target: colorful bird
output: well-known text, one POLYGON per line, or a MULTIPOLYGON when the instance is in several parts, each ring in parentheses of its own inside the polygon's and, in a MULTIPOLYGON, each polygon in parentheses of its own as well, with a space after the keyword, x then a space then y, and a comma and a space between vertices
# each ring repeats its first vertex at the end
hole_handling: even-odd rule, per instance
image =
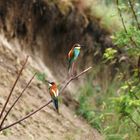
POLYGON ((68 66, 68 70, 70 70, 70 68, 71 68, 73 64, 76 60, 78 57, 80 53, 81 45, 76 43, 76 45, 75 43, 70 51, 69 50, 68 57, 68 64, 69 62, 68 66))
POLYGON ((57 86, 55 82, 49 82, 49 92, 51 96, 53 103, 57 112, 59 113, 58 102, 58 98, 59 92, 57 86))

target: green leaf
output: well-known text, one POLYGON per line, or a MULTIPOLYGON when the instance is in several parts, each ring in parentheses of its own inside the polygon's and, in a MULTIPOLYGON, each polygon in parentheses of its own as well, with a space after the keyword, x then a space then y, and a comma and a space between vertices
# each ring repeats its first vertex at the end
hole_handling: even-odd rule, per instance
POLYGON ((104 56, 103 57, 108 60, 110 60, 114 59, 117 52, 118 51, 112 48, 107 48, 105 51, 104 56))
POLYGON ((37 73, 37 75, 36 76, 39 81, 45 82, 45 80, 46 74, 44 73, 39 73, 41 72, 37 73))

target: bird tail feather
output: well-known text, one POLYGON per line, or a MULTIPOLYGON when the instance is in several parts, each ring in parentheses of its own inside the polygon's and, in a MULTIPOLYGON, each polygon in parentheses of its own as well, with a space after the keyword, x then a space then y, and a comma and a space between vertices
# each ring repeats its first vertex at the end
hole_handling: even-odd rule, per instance
POLYGON ((71 64, 69 62, 68 66, 68 70, 70 70, 71 64))
POLYGON ((72 65, 72 61, 71 59, 68 63, 68 69, 69 71, 72 65))
POLYGON ((59 112, 59 108, 58 103, 58 99, 54 99, 53 101, 55 108, 57 112, 58 114, 59 112))

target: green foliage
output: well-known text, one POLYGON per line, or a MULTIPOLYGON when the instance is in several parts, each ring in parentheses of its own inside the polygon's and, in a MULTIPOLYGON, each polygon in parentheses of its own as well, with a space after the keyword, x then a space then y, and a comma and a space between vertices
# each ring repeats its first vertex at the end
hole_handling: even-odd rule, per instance
POLYGON ((134 26, 129 26, 131 27, 127 28, 127 32, 126 34, 125 30, 120 31, 114 34, 116 35, 112 36, 113 41, 115 45, 116 45, 125 51, 128 55, 133 56, 139 56, 140 54, 140 30, 139 30, 134 26))
POLYGON ((47 74, 38 72, 36 75, 37 79, 42 82, 45 82, 46 75, 47 74))
MULTIPOLYGON (((134 121, 139 121, 140 117, 137 111, 138 108, 139 110, 140 104, 140 100, 135 99, 132 92, 137 90, 135 86, 132 86, 132 91, 131 89, 128 97, 127 94, 128 90, 129 92, 129 86, 126 82, 124 85, 122 81, 122 83, 117 81, 118 82, 113 81, 110 85, 106 91, 105 91, 98 85, 95 86, 90 83, 92 82, 87 82, 83 88, 82 86, 80 91, 79 101, 80 105, 77 111, 77 114, 82 116, 88 121, 91 126, 95 128, 101 133, 105 136, 106 140, 124 140, 128 139, 129 140, 138 139, 139 135, 139 131, 136 130, 136 127, 130 119, 129 117, 130 115, 136 120, 134 121), (119 93, 120 94, 116 93, 119 91, 117 91, 120 86, 119 93)), ((136 84, 131 82, 133 81, 129 81, 129 85, 136 84)))
POLYGON ((107 48, 105 51, 104 56, 103 56, 106 60, 110 60, 114 59, 116 54, 117 54, 117 50, 112 48, 107 48))
POLYGON ((115 108, 117 112, 123 116, 128 116, 134 113, 135 109, 139 107, 140 107, 140 100, 133 99, 130 97, 126 95, 123 95, 117 98, 115 98, 114 97, 113 102, 116 107, 117 108, 115 108))
MULTIPOLYGON (((122 67, 120 73, 118 74, 122 75, 121 84, 118 88, 117 91, 118 92, 114 91, 114 93, 110 99, 110 103, 108 107, 108 108, 112 109, 110 111, 116 116, 111 118, 115 118, 117 119, 112 121, 114 122, 118 122, 120 124, 115 126, 108 123, 107 122, 108 125, 106 129, 104 129, 104 133, 106 134, 107 138, 107 140, 109 139, 113 140, 117 139, 126 139, 133 140, 140 139, 139 130, 140 132, 140 91, 140 84, 138 74, 137 61, 137 59, 140 55, 140 31, 137 27, 137 21, 136 21, 134 16, 130 18, 130 21, 131 25, 127 26, 126 25, 126 30, 124 29, 115 33, 115 34, 111 36, 112 39, 115 45, 123 52, 124 56, 128 56, 129 58, 131 55, 131 61, 136 65, 132 71, 134 72, 129 75, 127 75, 126 70, 127 69, 122 69, 125 68, 123 67, 130 68, 123 65, 125 64, 121 64, 120 67, 122 67), (110 131, 113 130, 110 134, 109 130, 110 131), (117 133, 114 134, 113 131, 117 133)), ((114 58, 118 57, 119 59, 119 56, 116 51, 107 48, 104 54, 104 58, 107 60, 111 60, 109 61, 112 62, 114 58)), ((121 3, 118 8, 123 12, 123 14, 127 11, 128 13, 133 14, 131 9, 129 8, 129 4, 127 3, 121 3)), ((130 66, 134 65, 128 63, 129 67, 130 66)), ((136 15, 138 13, 137 9, 136 11, 136 15)), ((134 2, 134 7, 132 8, 135 8, 135 4, 134 2)), ((127 71, 129 72, 129 68, 127 71)))
MULTIPOLYGON (((77 110, 78 114, 83 116, 90 124, 105 136, 106 140, 140 140, 140 79, 138 76, 138 71, 140 68, 138 65, 138 58, 140 55, 140 30, 138 29, 137 22, 133 13, 130 5, 127 1, 119 0, 119 4, 118 6, 119 10, 121 10, 126 30, 124 29, 119 30, 111 35, 112 40, 115 45, 117 49, 111 48, 107 48, 104 53, 103 58, 111 63, 115 60, 120 60, 114 62, 117 63, 117 67, 119 64, 119 68, 113 82, 108 86, 107 90, 106 90, 98 85, 94 86, 92 83, 94 82, 88 82, 85 86, 81 88, 79 100, 80 104, 78 111, 77 110), (124 15, 128 13, 129 20, 125 20, 124 15), (122 62, 121 59, 122 58, 128 61, 122 62), (100 90, 96 90, 96 87, 100 87, 100 90)), ((131 0, 134 10, 139 22, 140 14, 139 16, 140 10, 140 1, 136 0, 135 2, 131 0)), ((114 1, 106 0, 107 6, 114 1)), ((94 77, 91 76, 89 81, 94 81, 94 77)), ((96 10, 97 13, 97 7, 96 10)))
MULTIPOLYGON (((79 100, 80 106, 77 111, 78 114, 83 116, 91 125, 99 131, 101 131, 101 123, 100 123, 102 118, 100 113, 95 111, 93 108, 93 107, 90 100, 92 98, 94 89, 93 88, 91 85, 92 84, 87 84, 84 89, 83 87, 80 91, 81 95, 80 94, 79 100), (97 115, 98 113, 98 117, 97 115)), ((97 90, 98 92, 98 87, 97 90)))

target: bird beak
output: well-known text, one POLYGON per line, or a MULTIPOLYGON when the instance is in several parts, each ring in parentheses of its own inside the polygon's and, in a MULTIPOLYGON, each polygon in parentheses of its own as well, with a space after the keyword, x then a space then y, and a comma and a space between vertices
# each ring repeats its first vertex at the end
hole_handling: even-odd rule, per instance
POLYGON ((51 82, 47 80, 44 81, 47 82, 49 84, 51 84, 51 82))
POLYGON ((80 45, 80 47, 85 47, 85 45, 80 45))

